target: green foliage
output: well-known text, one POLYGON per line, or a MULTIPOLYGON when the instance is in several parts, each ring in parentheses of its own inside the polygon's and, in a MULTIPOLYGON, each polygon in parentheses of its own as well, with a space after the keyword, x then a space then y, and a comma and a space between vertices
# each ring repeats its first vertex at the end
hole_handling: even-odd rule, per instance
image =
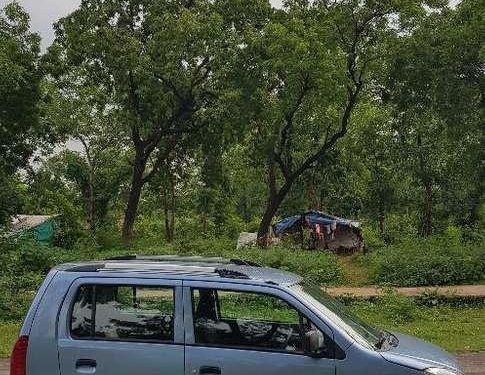
POLYGON ((391 289, 390 289, 385 292, 383 296, 379 298, 377 303, 382 309, 384 316, 390 321, 396 324, 411 322, 415 320, 417 316, 417 310, 413 300, 405 296, 399 294, 391 289))
POLYGON ((40 125, 38 102, 40 98, 40 89, 41 73, 38 67, 40 37, 29 31, 29 16, 20 6, 17 2, 11 2, 0 10, 0 156, 0 226, 9 221, 9 216, 15 213, 20 203, 20 198, 17 190, 18 186, 13 175, 18 169, 27 166, 29 158, 48 130, 40 125))
POLYGON ((464 244, 454 238, 450 238, 446 236, 437 236, 426 239, 414 238, 405 240, 400 243, 380 249, 372 254, 370 260, 372 264, 374 282, 382 284, 388 284, 402 286, 448 285, 479 282, 484 279, 485 275, 485 248, 482 243, 474 244, 464 244))
POLYGON ((368 250, 376 250, 384 247, 385 246, 385 242, 384 241, 378 232, 371 227, 367 226, 363 228, 362 233, 364 240, 365 245, 368 250))
POLYGON ((45 253, 37 244, 26 241, 23 241, 18 244, 4 241, 0 241, 0 268, 2 272, 0 276, 0 320, 21 320, 25 314, 34 292, 43 280, 45 270, 50 268, 55 262, 51 261, 47 247, 45 253), (36 250, 42 251, 37 254, 36 250))
POLYGON ((0 322, 0 331, 3 333, 0 337, 0 358, 9 358, 11 354, 12 349, 16 339, 17 340, 20 329, 20 324, 16 322, 0 322))

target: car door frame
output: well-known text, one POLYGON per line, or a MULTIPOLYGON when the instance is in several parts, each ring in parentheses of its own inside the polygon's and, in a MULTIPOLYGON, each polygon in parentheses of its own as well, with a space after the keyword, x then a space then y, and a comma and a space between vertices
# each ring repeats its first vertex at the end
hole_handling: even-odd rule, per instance
MULTIPOLYGON (((258 284, 217 281, 190 281, 184 280, 183 285, 183 294, 185 337, 185 347, 208 347, 217 348, 220 346, 214 345, 196 344, 195 339, 193 313, 192 289, 211 289, 263 294, 276 297, 287 303, 301 314, 307 318, 336 344, 333 330, 316 314, 294 296, 282 288, 276 285, 262 285, 258 284)), ((274 353, 274 351, 261 349, 239 348, 224 346, 219 347, 225 349, 256 351, 274 353)), ((332 361, 335 369, 336 367, 336 358, 322 358, 322 360, 332 361)), ((301 353, 295 354, 291 353, 281 352, 281 354, 285 354, 305 356, 306 355, 301 353)), ((187 363, 187 353, 186 356, 186 372, 190 367, 187 363)))
POLYGON ((159 278, 146 278, 123 276, 125 277, 109 276, 111 277, 102 276, 83 276, 76 279, 71 283, 62 303, 57 319, 57 348, 59 356, 63 347, 68 347, 77 343, 84 343, 79 346, 88 346, 91 342, 95 347, 104 343, 120 343, 124 345, 128 343, 135 345, 137 344, 146 345, 162 346, 166 345, 181 346, 184 351, 185 334, 184 330, 183 311, 183 297, 182 280, 159 278), (157 342, 122 340, 84 339, 72 338, 70 330, 70 319, 75 300, 76 295, 79 289, 82 285, 108 285, 131 286, 148 287, 173 288, 174 292, 174 338, 173 342, 157 342))

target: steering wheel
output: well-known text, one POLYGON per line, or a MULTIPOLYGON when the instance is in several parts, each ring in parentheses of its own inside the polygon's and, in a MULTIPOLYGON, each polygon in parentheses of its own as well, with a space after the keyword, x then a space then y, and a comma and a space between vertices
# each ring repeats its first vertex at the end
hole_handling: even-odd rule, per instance
MULTIPOLYGON (((249 340, 251 343, 257 345, 262 344, 269 341, 273 336, 276 332, 279 326, 277 323, 255 322, 251 322, 248 327, 251 331, 252 330, 265 326, 271 325, 271 328, 265 333, 261 335, 255 336, 250 334, 251 338, 249 340)), ((241 332, 241 327, 238 326, 238 330, 242 337, 246 336, 241 332)))

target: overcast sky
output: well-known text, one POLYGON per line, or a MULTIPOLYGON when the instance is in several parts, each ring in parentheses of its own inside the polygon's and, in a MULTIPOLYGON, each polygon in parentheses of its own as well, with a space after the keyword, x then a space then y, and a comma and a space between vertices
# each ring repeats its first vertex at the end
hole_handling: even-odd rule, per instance
MULTIPOLYGON (((81 0, 17 0, 29 13, 31 17, 31 26, 32 30, 39 33, 42 37, 42 46, 45 48, 50 45, 54 37, 54 33, 52 29, 52 24, 58 19, 68 14, 72 11, 79 5, 81 0)), ((271 3, 276 6, 281 6, 282 0, 271 0, 271 3)), ((1 8, 12 0, 0 0, 0 8, 1 8)))

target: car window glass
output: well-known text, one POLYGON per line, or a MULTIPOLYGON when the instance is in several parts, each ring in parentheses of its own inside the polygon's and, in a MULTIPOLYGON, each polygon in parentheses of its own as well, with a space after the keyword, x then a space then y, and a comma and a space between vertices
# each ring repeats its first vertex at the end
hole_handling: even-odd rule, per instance
POLYGON ((78 291, 72 311, 71 318, 71 334, 75 337, 87 337, 91 336, 92 332, 93 324, 92 320, 93 306, 92 304, 93 300, 93 288, 90 286, 82 286, 78 291))
MULTIPOLYGON (((322 351, 329 345, 329 339, 312 323, 292 306, 278 297, 258 293, 207 289, 196 289, 192 290, 193 302, 194 330, 196 344, 277 351, 292 353, 304 353, 304 335, 311 331, 315 331, 322 351)), ((332 355, 329 351, 328 356, 332 355)))
POLYGON ((227 291, 218 291, 218 295, 220 306, 220 310, 222 318, 249 320, 255 320, 291 323, 294 324, 299 324, 299 312, 282 300, 272 296, 253 293, 246 293, 227 291))
POLYGON ((110 285, 93 285, 80 287, 72 310, 71 325, 71 335, 76 338, 87 338, 115 340, 173 341, 173 325, 174 303, 173 288, 168 288, 110 285))

